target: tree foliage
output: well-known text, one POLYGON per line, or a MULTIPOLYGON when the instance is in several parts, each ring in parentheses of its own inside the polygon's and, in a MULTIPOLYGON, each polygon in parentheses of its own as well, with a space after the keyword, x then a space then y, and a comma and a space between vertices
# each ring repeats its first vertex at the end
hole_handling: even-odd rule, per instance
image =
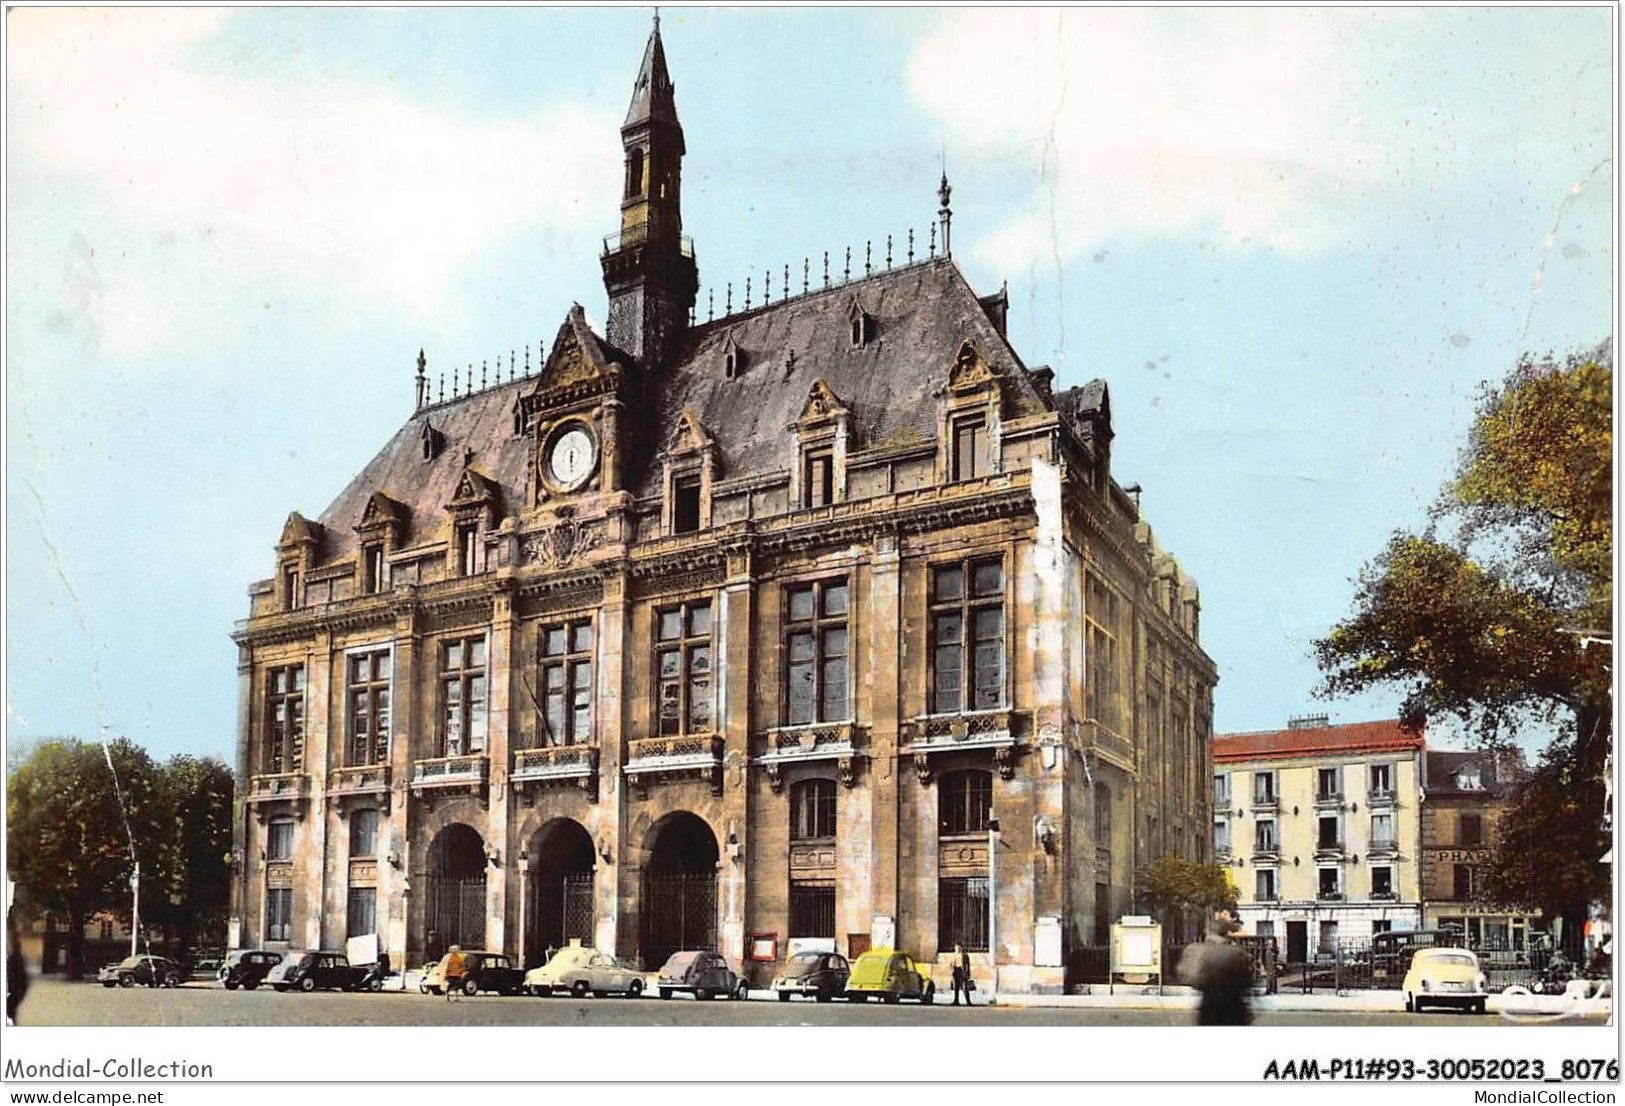
POLYGON ((1557 723, 1591 779, 1600 769, 1607 742, 1609 678, 1606 650, 1588 647, 1586 630, 1607 630, 1612 612, 1611 516, 1612 352, 1607 345, 1586 358, 1522 362, 1501 386, 1485 392, 1455 479, 1444 489, 1424 533, 1398 532, 1358 578, 1353 614, 1315 645, 1325 678, 1321 694, 1335 696, 1385 686, 1403 690, 1402 720, 1415 725, 1437 716, 1454 716, 1487 744, 1507 740, 1532 715, 1557 723))
POLYGON ((127 917, 131 902, 129 883, 135 860, 141 864, 141 912, 143 925, 160 925, 187 944, 224 919, 229 889, 232 777, 222 762, 178 756, 160 768, 143 749, 121 738, 104 746, 69 739, 41 742, 11 777, 7 787, 8 873, 26 893, 28 901, 67 920, 67 968, 70 978, 83 973, 83 927, 96 914, 107 910, 127 917))
POLYGON ((1546 918, 1565 918, 1567 944, 1577 943, 1590 902, 1608 896, 1610 885, 1607 869, 1600 860, 1607 843, 1579 799, 1583 790, 1575 786, 1572 754, 1560 746, 1549 750, 1541 765, 1520 788, 1513 804, 1499 819, 1488 863, 1481 868, 1481 898, 1504 909, 1521 911, 1537 907, 1546 918))
POLYGON ((1170 852, 1155 859, 1145 868, 1143 884, 1146 899, 1159 918, 1166 922, 1173 921, 1181 925, 1193 915, 1208 917, 1219 911, 1234 912, 1237 906, 1237 890, 1224 866, 1214 863, 1189 860, 1170 852))

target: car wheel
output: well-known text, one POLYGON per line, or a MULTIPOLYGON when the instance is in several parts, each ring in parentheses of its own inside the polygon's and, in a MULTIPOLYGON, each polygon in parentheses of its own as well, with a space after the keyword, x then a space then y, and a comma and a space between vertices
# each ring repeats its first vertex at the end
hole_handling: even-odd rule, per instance
POLYGON ((629 998, 637 998, 641 997, 643 990, 643 981, 635 979, 630 982, 626 993, 629 998))
POLYGON ((749 988, 748 981, 742 979, 737 982, 733 997, 737 1001, 743 1001, 748 1000, 748 996, 749 988))
POLYGON ((101 984, 106 988, 111 989, 117 985, 114 981, 105 981, 101 984))
POLYGON ((1404 997, 1404 1008, 1407 1013, 1415 1012, 1415 1006, 1413 997, 1408 992, 1404 997))
POLYGON ((475 978, 468 978, 463 982, 462 989, 466 997, 475 997, 479 992, 479 981, 475 978))
POLYGON ((778 999, 781 1003, 790 1001, 791 997, 790 992, 780 990, 777 995, 778 999))
POLYGON ((586 998, 589 992, 589 987, 586 980, 577 980, 571 985, 570 992, 574 998, 581 999, 586 998))
POLYGON ((1477 1014, 1481 1016, 1487 1013, 1487 999, 1479 999, 1474 1005, 1474 1009, 1477 1014))
POLYGON ((226 990, 231 991, 235 990, 240 985, 234 980, 227 979, 222 982, 226 990))
POLYGON ((307 976, 299 981, 300 990, 307 993, 313 992, 316 988, 316 982, 313 976, 307 976))
POLYGON ((711 992, 705 988, 696 988, 694 992, 696 1000, 701 1001, 708 1001, 711 997, 711 992))
POLYGON ((243 989, 251 991, 255 989, 258 985, 258 981, 246 981, 242 983, 243 989))
POLYGON ((830 994, 822 992, 818 992, 815 996, 815 1001, 819 1003, 827 1003, 834 997, 830 994))
POLYGON ((868 994, 858 993, 856 994, 848 993, 848 1000, 861 1004, 866 1003, 868 998, 868 994))
POLYGON ((132 974, 127 973, 119 975, 118 986, 125 988, 130 988, 134 986, 136 981, 132 974))
POLYGON ((672 998, 673 992, 670 988, 663 987, 658 988, 659 996, 662 1000, 668 1000, 672 998))
POLYGON ((922 996, 922 1003, 926 1005, 930 1005, 934 1003, 935 993, 934 981, 927 984, 922 996))
POLYGON ((420 980, 419 987, 420 994, 426 995, 430 993, 429 987, 426 982, 420 980))
POLYGON ((886 1004, 897 1004, 901 1001, 901 996, 897 994, 888 994, 883 998, 886 1004))
POLYGON ((272 985, 274 990, 280 993, 288 991, 288 985, 283 983, 276 983, 272 985))
POLYGON ((182 984, 179 975, 172 973, 164 978, 163 982, 163 986, 167 988, 177 988, 182 984))

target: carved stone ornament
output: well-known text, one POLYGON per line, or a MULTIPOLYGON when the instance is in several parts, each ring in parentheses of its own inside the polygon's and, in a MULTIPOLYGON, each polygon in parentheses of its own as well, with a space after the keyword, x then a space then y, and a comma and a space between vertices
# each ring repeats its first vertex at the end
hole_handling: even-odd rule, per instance
POLYGON ((557 568, 571 563, 599 546, 602 536, 597 525, 587 524, 568 517, 524 540, 523 555, 525 563, 539 565, 545 568, 557 568))

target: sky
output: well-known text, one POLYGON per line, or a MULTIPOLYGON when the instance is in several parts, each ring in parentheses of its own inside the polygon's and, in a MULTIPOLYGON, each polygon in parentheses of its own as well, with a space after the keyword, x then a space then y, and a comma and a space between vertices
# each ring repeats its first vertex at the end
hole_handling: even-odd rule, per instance
MULTIPOLYGON (((707 292, 822 258, 928 231, 944 162, 954 188, 954 258, 983 293, 1010 283, 1012 341, 1029 366, 1053 365, 1059 388, 1106 377, 1115 413, 1114 476, 1135 485, 1158 540, 1202 586, 1203 644, 1218 664, 1217 731, 1273 729, 1306 712, 1351 722, 1394 715, 1397 694, 1320 702, 1311 643, 1351 610, 1355 576, 1396 528, 1416 527, 1453 468, 1482 382, 1502 377, 1522 353, 1584 351, 1609 336, 1614 303, 1611 9, 729 9, 664 7, 661 24, 686 136, 684 216, 707 292)), ((8 736, 124 734, 156 753, 232 754, 236 703, 234 623, 248 614, 248 583, 271 575, 280 525, 292 509, 315 518, 410 414, 418 348, 433 378, 550 340, 573 301, 603 319, 600 239, 617 228, 621 121, 650 24, 649 9, 11 9, 7 9, 6 722, 8 736)))

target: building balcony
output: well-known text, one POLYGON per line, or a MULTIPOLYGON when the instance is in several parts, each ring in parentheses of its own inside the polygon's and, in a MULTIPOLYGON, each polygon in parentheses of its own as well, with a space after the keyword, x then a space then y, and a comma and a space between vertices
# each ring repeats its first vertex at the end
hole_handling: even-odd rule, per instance
POLYGON ((1344 801, 1344 794, 1340 791, 1334 792, 1317 792, 1315 796, 1315 805, 1317 809, 1334 808, 1340 808, 1344 801))
POLYGON ((1089 747, 1105 758, 1114 761, 1126 770, 1133 771, 1136 766, 1136 755, 1133 741, 1105 723, 1091 719, 1083 723, 1083 734, 1089 747))
MULTIPOLYGON (((648 224, 641 223, 614 234, 605 236, 603 240, 603 254, 607 256, 622 249, 643 244, 649 241, 648 224)), ((691 258, 695 256, 692 238, 686 235, 678 235, 678 245, 681 256, 691 258)))
POLYGON ((1252 808, 1255 814, 1275 812, 1279 812, 1279 796, 1260 797, 1255 795, 1252 801, 1252 808))
POLYGON ((714 792, 720 793, 724 739, 715 732, 634 739, 629 742, 629 756, 623 768, 628 783, 635 787, 644 788, 652 777, 693 775, 709 781, 714 792))
POLYGON ((1336 890, 1318 889, 1316 897, 1318 901, 1329 902, 1343 901, 1344 896, 1341 890, 1336 890))
POLYGON ((358 795, 385 795, 390 789, 391 769, 387 763, 338 767, 329 774, 327 792, 331 796, 358 795))
POLYGON ((981 749, 991 750, 1001 778, 1011 779, 1014 775, 1015 730, 1023 718, 1018 712, 1002 709, 955 714, 923 716, 904 722, 900 734, 900 754, 913 756, 915 769, 922 785, 928 785, 932 774, 930 757, 935 754, 981 749))
POLYGON ((1373 891, 1369 897, 1374 901, 1397 901, 1397 892, 1391 890, 1389 891, 1373 891))
POLYGON ((1342 859, 1345 855, 1344 843, 1340 840, 1321 840, 1316 844, 1315 855, 1316 859, 1342 859))
POLYGON ((311 777, 305 772, 256 774, 250 777, 247 801, 254 808, 259 819, 264 820, 266 804, 284 802, 291 804, 296 816, 302 818, 312 791, 311 777))
POLYGON ((412 790, 423 797, 438 789, 462 789, 479 795, 485 791, 489 777, 489 759, 483 752, 446 757, 414 760, 411 781, 412 790))
POLYGON ((1280 901, 1280 897, 1278 893, 1272 892, 1262 894, 1255 894, 1252 901, 1256 903, 1268 903, 1272 904, 1280 901))
POLYGON ((1229 845, 1223 846, 1215 846, 1213 852, 1215 862, 1222 864, 1229 864, 1232 860, 1232 851, 1229 845))
POLYGON ((1393 839, 1373 839, 1368 845, 1368 855, 1373 858, 1391 858, 1398 855, 1397 842, 1393 839))
POLYGON ((531 786, 563 781, 572 782, 589 791, 595 784, 599 769, 600 749, 591 743, 514 750, 509 778, 516 789, 528 793, 531 786))
POLYGON ((1255 844, 1251 856, 1254 863, 1279 863, 1281 856, 1279 844, 1255 844))
POLYGON ((1367 792, 1367 802, 1368 808, 1378 809, 1391 808, 1397 805, 1397 795, 1392 789, 1374 789, 1367 792))
POLYGON ((753 739, 754 763, 763 767, 775 792, 782 790, 782 767, 787 764, 835 760, 842 784, 848 788, 854 785, 854 763, 860 749, 866 745, 866 729, 848 722, 786 726, 762 732, 753 739))

